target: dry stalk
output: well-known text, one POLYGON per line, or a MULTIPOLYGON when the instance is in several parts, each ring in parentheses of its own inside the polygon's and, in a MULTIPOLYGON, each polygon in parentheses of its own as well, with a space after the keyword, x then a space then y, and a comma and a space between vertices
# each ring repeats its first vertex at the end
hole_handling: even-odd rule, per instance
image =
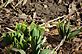
POLYGON ((50 23, 54 21, 58 20, 66 16, 67 15, 63 15, 63 16, 56 18, 47 22, 40 25, 41 26, 46 25, 44 24, 50 23))
POLYGON ((7 27, 5 28, 10 31, 15 32, 15 31, 7 27))
POLYGON ((66 39, 66 36, 64 36, 64 37, 61 41, 59 45, 55 47, 56 53, 59 49, 64 43, 66 39))

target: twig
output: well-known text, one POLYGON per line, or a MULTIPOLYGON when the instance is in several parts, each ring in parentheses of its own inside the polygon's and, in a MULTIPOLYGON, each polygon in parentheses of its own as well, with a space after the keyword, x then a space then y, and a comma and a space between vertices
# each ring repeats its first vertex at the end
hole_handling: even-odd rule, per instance
POLYGON ((15 32, 15 31, 7 27, 5 28, 10 31, 15 32))
MULTIPOLYGON (((75 12, 71 13, 67 14, 69 15, 64 15, 60 17, 54 19, 42 24, 39 26, 45 26, 43 25, 48 24, 54 21, 56 21, 63 18, 64 16, 64 18, 61 22, 67 19, 69 20, 69 17, 73 15, 75 12)), ((52 26, 51 25, 51 27, 52 27, 52 26)))
POLYGON ((66 16, 67 15, 64 15, 62 16, 52 20, 48 21, 48 23, 58 20, 66 16))
MULTIPOLYGON (((55 21, 62 18, 66 16, 67 15, 63 15, 63 16, 56 18, 47 22, 48 23, 55 21)), ((47 23, 44 23, 39 26, 42 26, 46 24, 47 23)))
POLYGON ((64 37, 60 43, 56 48, 55 46, 56 51, 56 53, 63 44, 64 44, 66 37, 65 35, 64 37))

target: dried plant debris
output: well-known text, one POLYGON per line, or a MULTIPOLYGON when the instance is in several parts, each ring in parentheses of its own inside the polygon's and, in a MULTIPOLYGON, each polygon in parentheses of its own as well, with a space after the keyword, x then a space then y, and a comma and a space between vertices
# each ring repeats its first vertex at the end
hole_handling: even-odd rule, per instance
MULTIPOLYGON (((39 50, 39 49, 41 50, 41 54, 50 53, 57 52, 55 53, 64 54, 82 54, 82 32, 79 32, 82 30, 78 30, 76 33, 75 31, 81 27, 82 27, 82 0, 0 0, 0 52, 2 54, 4 54, 4 50, 6 54, 7 52, 5 51, 10 51, 11 47, 12 49, 11 51, 15 52, 14 54, 24 53, 29 52, 28 54, 32 54, 32 50, 33 51, 35 48, 38 53, 40 53, 39 50), (2 39, 3 39, 2 34, 4 33, 8 33, 6 32, 11 32, 7 34, 7 36, 9 35, 13 36, 14 40, 13 38, 14 42, 13 43, 4 47, 1 46, 2 45, 6 45, 1 43, 3 42, 2 39), (68 31, 70 30, 70 29, 66 27, 69 27, 69 25, 64 23, 65 24, 61 23, 59 24, 62 24, 60 29, 56 29, 58 28, 57 25, 59 19, 61 22, 65 21, 69 21, 70 23, 71 31, 71 32, 68 31), (33 42, 30 43, 32 44, 28 44, 27 49, 23 51, 24 47, 23 45, 25 45, 22 43, 25 43, 26 46, 26 42, 27 40, 26 39, 26 36, 30 36, 31 38, 27 38, 28 39, 33 42), (45 28, 44 35, 42 37, 40 36, 41 34, 40 35, 41 30, 43 33, 42 29, 37 28, 39 27, 39 26, 45 28), (34 25, 35 27, 34 28, 32 31, 28 32, 27 33, 27 29, 29 31, 30 25, 32 22, 36 22, 30 26, 34 27, 32 26, 34 25), (18 48, 15 50, 13 50, 12 45, 16 47, 18 48), (33 48, 32 49, 33 45, 38 45, 38 48, 34 47, 34 49, 33 48), (25 20, 27 24, 23 24, 21 27, 21 23, 24 22, 25 20), (70 38, 68 40, 67 38, 69 37, 67 37, 69 33, 70 33, 70 34, 70 38), (36 44, 38 39, 39 39, 38 43, 40 43, 41 44, 36 44), (36 36, 40 37, 41 38, 36 38, 35 36, 36 36), (23 30, 19 32, 19 30, 18 32, 19 28, 21 30, 23 30), (16 25, 18 30, 17 30, 16 29, 15 27, 16 25), (42 43, 43 41, 44 44, 41 46, 42 43), (20 23, 20 26, 19 24, 17 25, 17 23, 20 23), (33 40, 36 40, 34 43, 33 40), (40 42, 39 42, 41 39, 42 42, 40 42), (72 37, 74 38, 70 39, 71 37, 72 37), (18 43, 19 47, 17 45, 18 43), (37 26, 35 26, 35 25, 36 24, 37 26), (60 30, 62 31, 57 31, 60 30), (73 34, 71 34, 72 33, 73 31, 73 34), (32 34, 34 35, 29 35, 32 34), (77 34, 79 35, 74 35, 77 34), (15 37, 18 36, 20 37, 15 37), (32 37, 31 36, 33 36, 35 37, 32 37), (25 39, 26 40, 24 40, 22 39, 25 39), (41 49, 39 48, 42 47, 41 49), (22 49, 17 49, 20 48, 22 49), (21 32, 25 32, 23 33, 21 32), (24 37, 25 37, 25 38, 22 38, 24 37), (46 43, 45 41, 46 39, 46 43), (23 26, 25 27, 22 27, 23 26), (25 33, 26 32, 26 35, 25 33), (60 34, 61 33, 63 34, 60 34), (66 33, 68 34, 65 34, 66 33), (19 41, 21 42, 18 42, 19 41)), ((37 54, 35 51, 34 53, 37 54)), ((8 53, 9 54, 12 52, 8 53)))

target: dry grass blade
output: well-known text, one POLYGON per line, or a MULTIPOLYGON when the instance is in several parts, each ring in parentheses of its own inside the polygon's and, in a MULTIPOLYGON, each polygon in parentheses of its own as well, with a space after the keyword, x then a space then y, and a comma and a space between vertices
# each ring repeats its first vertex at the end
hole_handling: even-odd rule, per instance
POLYGON ((66 39, 66 36, 64 36, 64 37, 61 41, 59 45, 56 47, 55 46, 56 51, 56 53, 59 49, 64 43, 66 39))
POLYGON ((3 40, 3 36, 1 36, 0 39, 1 42, 3 40))
POLYGON ((5 28, 10 31, 15 32, 15 31, 7 27, 5 28))
POLYGON ((12 48, 13 51, 20 52, 20 54, 26 54, 24 50, 15 48, 12 48))
POLYGON ((8 0, 5 5, 5 7, 10 3, 14 0, 8 0))
POLYGON ((67 15, 64 15, 62 16, 49 21, 46 23, 41 24, 40 26, 42 26, 48 23, 52 23, 50 22, 56 21, 66 16, 67 15))
POLYGON ((67 16, 69 15, 65 16, 67 15, 63 15, 63 16, 56 18, 47 22, 40 25, 38 26, 46 26, 44 27, 49 28, 56 27, 58 22, 57 21, 57 20, 62 19, 61 23, 62 22, 65 21, 68 17, 67 16), (49 24, 52 23, 51 25, 49 24))
POLYGON ((27 1, 28 0, 23 0, 23 5, 25 5, 27 1))
POLYGON ((22 3, 23 1, 24 0, 20 0, 16 5, 15 7, 22 3))
POLYGON ((4 7, 6 3, 4 3, 0 5, 0 8, 3 8, 4 7))

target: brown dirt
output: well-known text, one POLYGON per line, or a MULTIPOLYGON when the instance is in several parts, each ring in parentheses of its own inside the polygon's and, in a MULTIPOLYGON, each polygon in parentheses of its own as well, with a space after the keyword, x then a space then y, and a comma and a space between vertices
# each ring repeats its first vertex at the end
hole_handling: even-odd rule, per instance
MULTIPOLYGON (((11 29, 13 29, 15 24, 17 23, 15 22, 20 22, 25 19, 18 19, 21 17, 17 17, 22 14, 20 13, 24 13, 29 16, 25 18, 27 19, 26 20, 31 22, 32 21, 28 19, 30 19, 29 15, 31 15, 31 18, 33 18, 33 13, 36 12, 37 16, 40 17, 40 18, 46 20, 44 21, 48 21, 57 17, 60 16, 69 14, 69 9, 68 9, 70 4, 74 1, 70 0, 65 0, 60 4, 58 4, 58 0, 42 0, 39 2, 40 1, 31 0, 33 1, 28 0, 28 1, 24 6, 20 5, 18 7, 17 6, 15 11, 11 5, 10 3, 6 8, 2 8, 0 11, 0 36, 1 36, 3 32, 8 32, 9 30, 5 28, 8 27, 11 29), (66 5, 67 4, 69 5, 66 5)), ((81 35, 76 38, 74 38, 71 42, 65 42, 65 44, 60 48, 59 53, 60 54, 82 54, 82 46, 80 46, 79 50, 76 50, 78 46, 82 43, 82 36, 81 35), (74 39, 75 39, 77 40, 75 41, 74 39)), ((53 28, 48 32, 46 32, 45 37, 46 35, 48 44, 52 46, 52 48, 54 48, 60 43, 61 39, 57 33, 57 30, 53 28)), ((80 2, 79 1, 81 0, 78 0, 76 1, 77 5, 76 3, 77 9, 81 8, 81 6, 79 6, 80 2)), ((81 14, 82 16, 82 11, 80 10, 79 14, 80 12, 80 18, 82 18, 81 14)), ((76 15, 75 17, 77 18, 76 15)))

